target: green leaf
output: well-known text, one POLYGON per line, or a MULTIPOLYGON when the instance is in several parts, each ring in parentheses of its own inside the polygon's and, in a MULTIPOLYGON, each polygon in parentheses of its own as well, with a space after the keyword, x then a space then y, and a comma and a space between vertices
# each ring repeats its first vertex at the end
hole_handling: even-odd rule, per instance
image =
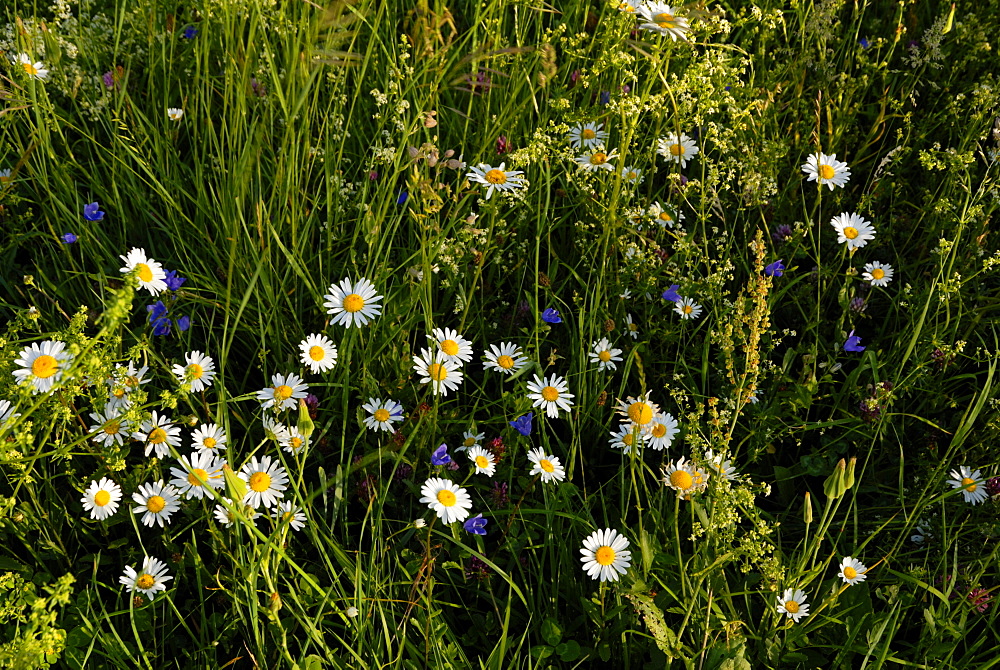
POLYGON ((563 633, 562 629, 556 621, 550 618, 546 618, 541 625, 541 635, 549 645, 554 646, 558 645, 562 639, 563 633))

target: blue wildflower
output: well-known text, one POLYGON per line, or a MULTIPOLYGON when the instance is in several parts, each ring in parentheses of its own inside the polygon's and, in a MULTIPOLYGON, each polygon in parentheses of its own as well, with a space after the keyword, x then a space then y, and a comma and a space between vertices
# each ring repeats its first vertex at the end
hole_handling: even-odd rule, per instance
POLYGON ((185 27, 182 33, 182 38, 190 40, 197 36, 198 30, 192 25, 188 25, 190 26, 185 27))
POLYGON ((764 275, 772 277, 779 277, 783 276, 784 271, 786 268, 780 258, 779 260, 766 266, 764 269, 764 275))
POLYGON ((663 292, 661 297, 668 302, 672 302, 676 303, 682 299, 680 295, 676 292, 680 285, 672 284, 667 290, 663 292))
POLYGON ((65 233, 59 238, 63 243, 68 245, 76 243, 78 240, 78 236, 72 233, 65 233))
POLYGON ((152 305, 145 307, 149 313, 148 321, 153 327, 153 336, 165 336, 170 334, 171 328, 171 320, 167 317, 168 309, 162 301, 158 301, 152 305))
POLYGON ((179 331, 183 332, 187 330, 190 326, 190 318, 186 315, 181 317, 176 320, 176 324, 179 331))
POLYGON ((484 518, 481 513, 464 521, 463 527, 465 531, 472 534, 485 536, 487 532, 485 527, 489 520, 484 518))
POLYGON ((599 97, 599 105, 605 106, 610 103, 611 95, 610 91, 601 91, 599 97))
POLYGON ((869 41, 865 38, 860 38, 858 42, 862 49, 867 49, 870 45, 869 41))
POLYGON ((89 221, 102 221, 105 215, 105 212, 100 210, 98 202, 97 201, 84 205, 83 212, 84 218, 89 221))
POLYGON ((431 463, 436 466, 448 464, 453 461, 447 452, 447 444, 441 444, 432 454, 431 459, 431 463))
POLYGON ((399 190, 397 196, 396 204, 401 205, 405 204, 408 199, 408 192, 404 190, 399 190))
POLYGON ((854 334, 854 330, 853 329, 843 347, 846 352, 861 352, 867 348, 861 345, 861 337, 854 334))
POLYGON ((513 427, 523 436, 529 436, 532 431, 533 411, 508 423, 513 427))
POLYGON ((164 280, 169 291, 176 291, 186 282, 186 278, 178 277, 176 270, 166 270, 164 280))
POLYGON ((548 308, 543 311, 541 316, 542 320, 548 323, 553 324, 557 324, 563 322, 558 311, 552 308, 548 308))

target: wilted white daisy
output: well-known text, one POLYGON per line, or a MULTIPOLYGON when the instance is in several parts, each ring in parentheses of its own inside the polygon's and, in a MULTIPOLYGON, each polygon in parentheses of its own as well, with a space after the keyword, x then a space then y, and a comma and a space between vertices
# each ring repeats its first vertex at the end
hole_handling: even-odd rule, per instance
MULTIPOLYGON (((0 400, 0 428, 7 423, 7 422, 17 418, 20 414, 14 412, 14 407, 8 400, 0 400)), ((92 426, 91 431, 96 430, 92 426)), ((99 421, 101 420, 96 418, 94 419, 99 421)), ((96 417, 93 413, 91 416, 96 417)))
POLYGON ((255 457, 243 466, 238 474, 239 478, 247 482, 248 490, 241 502, 255 509, 262 506, 266 508, 274 507, 278 499, 283 498, 288 480, 285 470, 276 459, 272 462, 271 457, 264 455, 259 460, 255 457))
POLYGON ((138 491, 132 495, 134 502, 138 505, 132 509, 134 514, 143 514, 142 521, 143 525, 152 527, 155 523, 162 527, 169 523, 170 516, 180 508, 177 491, 173 486, 164 485, 163 479, 153 483, 141 485, 138 491))
POLYGON ((185 354, 185 365, 174 364, 172 368, 173 373, 181 384, 189 382, 191 391, 197 393, 212 385, 215 374, 215 366, 212 358, 196 350, 185 354))
POLYGON ((619 425, 619 429, 615 432, 610 433, 611 437, 610 446, 615 449, 622 449, 624 454, 629 454, 642 448, 647 440, 649 436, 639 428, 630 422, 625 422, 619 425))
MULTIPOLYGON (((226 527, 230 527, 236 520, 235 515, 231 512, 222 504, 216 504, 214 508, 214 516, 217 522, 224 525, 226 527)), ((227 498, 222 498, 227 504, 234 505, 233 501, 227 498)))
POLYGON ((866 579, 867 567, 857 559, 847 556, 840 562, 840 571, 837 576, 841 578, 849 585, 854 585, 866 579))
POLYGON ((594 122, 590 122, 572 127, 567 137, 573 147, 578 148, 582 147, 587 149, 595 147, 604 143, 608 137, 608 133, 602 129, 604 124, 600 125, 594 122))
POLYGON ((640 427, 641 430, 648 433, 652 428, 654 418, 659 414, 659 406, 655 403, 651 402, 650 397, 651 392, 647 391, 646 393, 634 398, 630 396, 625 400, 619 399, 616 408, 617 413, 632 423, 640 427))
POLYGON ((280 443, 284 438, 288 430, 288 429, 284 424, 273 419, 267 416, 264 416, 262 422, 266 438, 280 443))
POLYGON ((400 422, 404 420, 402 405, 390 399, 385 400, 372 398, 369 398, 368 402, 362 406, 370 415, 364 418, 364 422, 367 427, 374 430, 380 430, 390 432, 396 432, 392 422, 400 422))
POLYGON ((257 398, 261 405, 262 409, 272 408, 276 411, 296 409, 300 398, 305 399, 309 387, 297 375, 291 373, 286 375, 276 374, 272 375, 272 385, 257 392, 257 398))
POLYGON ((297 426, 289 426, 286 431, 279 441, 279 445, 288 453, 297 454, 305 447, 307 442, 305 437, 299 430, 297 426))
POLYGON ((496 460, 494 455, 482 447, 477 445, 468 449, 468 455, 471 461, 475 464, 475 474, 484 474, 492 478, 495 474, 496 460))
POLYGON ((495 168, 488 164, 481 163, 471 169, 466 178, 477 183, 487 186, 487 192, 486 199, 489 200, 495 190, 510 191, 524 187, 522 171, 505 171, 505 163, 501 163, 499 167, 495 168))
POLYGON ((621 178, 627 184, 631 186, 639 186, 643 181, 642 171, 638 168, 634 166, 623 166, 620 171, 621 178))
POLYGON ((786 589, 781 597, 778 598, 777 610, 779 614, 785 614, 796 623, 803 617, 808 615, 809 606, 806 602, 806 594, 801 589, 786 589))
POLYGON ((874 286, 886 287, 892 279, 894 272, 893 268, 887 264, 883 264, 878 261, 865 264, 865 271, 862 276, 874 286))
POLYGON ((532 406, 544 408, 549 418, 557 418, 560 409, 567 412, 571 412, 573 394, 568 393, 568 384, 564 378, 554 374, 549 377, 540 378, 535 374, 532 382, 527 382, 528 398, 534 401, 532 406))
POLYGON ((639 332, 638 325, 634 322, 631 314, 627 314, 626 319, 626 328, 628 333, 634 340, 638 338, 639 332))
POLYGON ((46 79, 49 73, 47 69, 41 61, 33 62, 30 56, 25 53, 20 53, 17 58, 22 68, 29 77, 40 80, 46 79))
POLYGON ((272 518, 280 523, 287 522, 293 530, 297 531, 303 528, 307 519, 303 510, 289 501, 282 501, 277 504, 272 511, 272 518))
POLYGON ((553 455, 546 454, 545 450, 540 447, 529 451, 528 458, 533 465, 528 475, 540 475, 541 480, 544 484, 553 481, 559 482, 565 480, 565 470, 561 464, 560 459, 553 455))
POLYGON ((492 369, 504 374, 512 374, 523 368, 528 361, 519 346, 513 343, 506 342, 502 342, 499 346, 491 344, 490 351, 484 352, 486 359, 483 364, 485 369, 492 369))
POLYGON ((599 370, 616 370, 617 367, 615 362, 620 362, 623 360, 620 355, 623 350, 613 348, 609 340, 605 337, 597 341, 592 344, 592 350, 589 354, 590 363, 598 363, 599 370))
POLYGON ((183 109, 179 108, 168 108, 167 113, 169 120, 173 121, 178 122, 183 118, 184 113, 183 109))
POLYGON ((838 243, 847 243, 848 249, 852 252, 857 248, 865 246, 868 240, 873 240, 876 232, 872 224, 855 213, 845 213, 833 217, 830 223, 836 230, 838 234, 838 243))
POLYGON ((166 582, 174 578, 167 574, 168 570, 165 563, 157 559, 146 556, 138 572, 132 566, 127 566, 124 571, 124 575, 120 579, 120 583, 126 586, 129 592, 139 591, 145 595, 152 601, 157 591, 166 591, 166 582))
POLYGON ((465 489, 455 485, 449 480, 441 478, 428 478, 422 486, 419 502, 427 504, 444 523, 463 522, 469 515, 472 504, 471 498, 465 489))
POLYGON ((683 213, 670 206, 662 206, 657 200, 647 210, 648 215, 659 225, 663 228, 674 228, 677 223, 684 220, 685 217, 683 213))
POLYGON ((617 157, 617 152, 614 150, 607 152, 603 146, 597 146, 591 151, 579 156, 574 159, 581 169, 588 171, 595 171, 601 169, 613 171, 615 167, 609 162, 617 157))
POLYGON ((107 445, 115 443, 121 446, 124 442, 124 437, 130 435, 130 430, 127 421, 122 418, 116 410, 105 407, 102 413, 90 413, 90 417, 97 422, 88 429, 95 434, 90 438, 95 442, 107 445))
POLYGON ((737 480, 736 468, 732 466, 732 462, 728 460, 723 461, 722 455, 716 455, 711 448, 705 452, 704 457, 706 464, 719 476, 729 481, 737 480))
POLYGON ((986 500, 988 496, 985 486, 985 481, 980 470, 973 471, 969 466, 960 466, 959 470, 951 470, 950 473, 951 478, 949 482, 955 490, 961 488, 965 502, 975 505, 980 503, 986 500))
POLYGON ((168 289, 165 280, 165 273, 160 263, 146 256, 144 249, 138 248, 132 248, 127 255, 120 256, 126 265, 119 270, 125 274, 136 271, 140 289, 145 289, 154 295, 168 289))
POLYGON ((131 404, 128 399, 128 395, 139 388, 143 384, 148 384, 152 380, 144 378, 149 366, 137 367, 136 363, 130 360, 126 367, 118 363, 107 381, 110 396, 109 405, 116 410, 125 411, 131 404))
POLYGON ((21 369, 15 369, 13 374, 18 383, 27 381, 31 383, 34 394, 50 392, 56 383, 60 381, 63 372, 71 366, 73 358, 71 354, 65 351, 66 344, 59 341, 47 340, 40 343, 34 342, 24 348, 14 362, 21 369))
POLYGON ((207 453, 215 453, 220 450, 225 450, 227 447, 227 437, 224 430, 215 423, 203 424, 195 429, 192 438, 192 447, 207 453))
POLYGON ((0 169, 0 185, 4 185, 12 181, 12 172, 10 168, 0 169))
POLYGON ((664 476, 664 484, 676 491, 681 498, 688 499, 692 495, 705 489, 709 477, 708 473, 702 470, 689 461, 685 461, 685 457, 681 457, 675 461, 666 463, 663 468, 664 476))
POLYGON ((485 433, 476 433, 468 431, 463 431, 463 441, 461 445, 454 450, 456 452, 465 451, 475 446, 480 446, 481 441, 485 438, 485 433))
POLYGON ((460 367, 464 366, 464 363, 470 361, 473 355, 473 349, 471 343, 453 329, 447 328, 444 329, 438 328, 433 331, 432 336, 428 336, 438 348, 448 361, 456 364, 460 367))
POLYGON ((808 157, 807 162, 800 167, 808 177, 807 181, 817 181, 818 185, 826 184, 831 191, 836 187, 843 187, 850 179, 851 173, 847 163, 836 160, 836 154, 826 155, 820 152, 812 154, 808 157))
POLYGON ((87 487, 81 500, 85 511, 89 512, 92 519, 101 520, 108 518, 116 512, 122 496, 122 490, 116 483, 108 478, 104 477, 99 482, 95 480, 87 487))
POLYGON ((463 380, 463 374, 458 364, 448 360, 442 352, 424 348, 420 355, 412 357, 414 364, 413 369, 421 378, 419 382, 425 384, 429 383, 434 394, 447 395, 449 391, 458 389, 463 380))
POLYGON ((696 319, 702 314, 702 307, 693 301, 693 299, 687 297, 683 297, 675 303, 674 311, 680 315, 684 319, 696 319))
POLYGON ((674 8, 667 4, 658 2, 645 2, 638 7, 638 14, 640 18, 640 28, 663 35, 669 35, 673 41, 686 39, 685 35, 691 30, 686 19, 676 15, 680 7, 674 8))
POLYGON ((597 530, 585 539, 581 551, 581 560, 585 571, 591 578, 603 581, 617 581, 620 574, 625 574, 630 566, 631 553, 628 549, 630 543, 624 536, 611 529, 597 530))
POLYGON ((648 446, 652 449, 658 451, 670 447, 674 438, 679 433, 678 424, 674 417, 668 413, 657 413, 653 418, 648 432, 649 438, 648 446))
POLYGON ((212 498, 206 488, 213 488, 221 491, 225 486, 223 468, 226 464, 225 460, 210 452, 202 451, 195 451, 190 456, 178 458, 181 468, 170 467, 170 472, 173 478, 170 483, 178 489, 178 493, 188 499, 212 498))
POLYGON ((314 374, 327 371, 333 368, 337 362, 338 350, 334 343, 322 334, 311 334, 298 345, 301 352, 301 362, 310 368, 310 371, 314 374))
POLYGON ((328 314, 334 315, 333 323, 349 327, 355 326, 360 327, 365 325, 382 311, 382 305, 376 304, 384 298, 378 294, 374 286, 368 279, 362 278, 352 285, 350 279, 344 277, 339 284, 331 284, 329 291, 325 296, 326 300, 323 305, 327 310, 328 314))
POLYGON ((169 454, 170 447, 179 448, 181 444, 180 427, 175 426, 167 417, 161 416, 154 410, 150 418, 143 422, 137 431, 133 432, 132 437, 137 440, 145 443, 144 455, 148 457, 152 451, 159 459, 169 454))
POLYGON ((692 139, 685 134, 678 136, 672 133, 657 141, 657 153, 664 157, 666 160, 680 163, 682 168, 686 166, 688 161, 693 159, 696 154, 699 153, 699 149, 692 139))

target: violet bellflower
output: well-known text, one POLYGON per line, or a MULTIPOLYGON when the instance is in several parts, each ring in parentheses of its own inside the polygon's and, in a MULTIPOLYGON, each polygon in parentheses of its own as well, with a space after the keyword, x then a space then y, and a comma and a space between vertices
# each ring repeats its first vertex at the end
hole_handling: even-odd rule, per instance
POLYGON ((447 444, 441 444, 432 454, 431 459, 431 463, 436 466, 449 464, 453 461, 447 451, 447 444))
POLYGON ((864 351, 866 347, 861 345, 861 337, 854 334, 855 330, 852 330, 843 346, 844 351, 849 352, 860 352, 864 351))
POLYGON ((100 210, 98 202, 96 201, 85 205, 84 204, 83 215, 86 220, 94 222, 104 220, 105 212, 100 210))
POLYGON ((508 423, 513 427, 523 436, 529 436, 532 431, 533 411, 508 423))
POLYGON ((766 266, 764 269, 764 275, 772 277, 782 277, 786 268, 783 263, 782 259, 780 259, 766 266))
POLYGON ((562 321, 561 317, 558 311, 552 308, 548 308, 543 311, 541 316, 542 320, 546 322, 546 323, 555 324, 561 323, 562 321))
POLYGON ((669 302, 675 303, 681 300, 683 298, 676 292, 680 285, 672 284, 667 290, 662 293, 661 297, 665 300, 669 302))
POLYGON ((484 518, 481 513, 473 517, 471 517, 464 522, 463 527, 465 531, 471 534, 485 536, 487 533, 485 527, 489 520, 484 518))

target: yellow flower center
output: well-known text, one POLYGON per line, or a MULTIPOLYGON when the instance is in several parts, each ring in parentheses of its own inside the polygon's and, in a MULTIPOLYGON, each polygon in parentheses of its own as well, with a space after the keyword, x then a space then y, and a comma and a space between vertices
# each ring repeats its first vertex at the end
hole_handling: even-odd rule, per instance
POLYGON ((217 440, 213 437, 206 437, 203 441, 203 446, 208 449, 213 449, 217 444, 217 440))
POLYGON ((859 232, 855 227, 848 226, 843 229, 843 235, 848 239, 852 240, 858 237, 859 232))
POLYGON ((548 402, 552 402, 556 401, 559 397, 559 390, 552 386, 547 386, 542 389, 541 394, 542 398, 548 402))
POLYGON ((634 438, 633 434, 629 433, 622 437, 622 443, 627 446, 632 446, 634 442, 634 438))
POLYGON ((833 179, 835 172, 834 168, 828 165, 820 165, 818 169, 818 173, 821 179, 828 180, 833 179))
POLYGON ((143 573, 136 581, 136 586, 140 589, 147 590, 151 588, 155 585, 155 578, 151 575, 147 573, 143 573))
POLYGON ((94 496, 94 504, 99 507, 104 507, 110 502, 111 496, 109 492, 105 490, 99 490, 94 496))
POLYGON ((596 135, 595 130, 588 128, 584 128, 581 133, 581 138, 585 140, 591 140, 595 139, 596 135))
POLYGON ((290 398, 293 392, 292 388, 287 385, 280 385, 273 388, 273 397, 275 400, 282 401, 286 400, 290 398))
POLYGON ((113 395, 118 398, 122 398, 125 394, 125 390, 126 389, 118 387, 120 388, 115 388, 112 392, 113 395))
POLYGON ((196 380, 201 378, 204 374, 204 369, 201 365, 197 364, 191 364, 187 366, 187 371, 191 378, 196 380))
POLYGON ((637 324, 633 323, 628 323, 628 329, 633 332, 638 330, 638 328, 637 324))
POLYGON ((545 473, 550 473, 554 472, 555 468, 553 464, 549 460, 545 459, 539 459, 539 465, 545 473))
POLYGON ((601 546, 595 553, 595 559, 597 563, 603 566, 611 565, 615 561, 616 552, 609 546, 601 546))
POLYGON ((485 173, 485 177, 486 181, 491 184, 505 184, 507 181, 507 177, 505 173, 498 169, 494 168, 485 173))
POLYGON ((784 607, 785 606, 786 611, 793 614, 798 613, 799 609, 799 603, 793 600, 785 601, 784 607))
POLYGON ((685 470, 677 470, 670 474, 670 483, 676 488, 683 490, 687 490, 693 485, 694 481, 690 473, 685 470))
POLYGON ((111 421, 104 425, 103 430, 106 434, 111 435, 117 435, 120 431, 120 421, 111 421))
POLYGON ((167 434, 162 428, 158 427, 154 427, 148 435, 148 439, 149 443, 154 444, 159 444, 165 442, 167 439, 167 434))
POLYGON ((448 339, 441 342, 439 346, 443 353, 449 356, 455 356, 459 350, 459 346, 457 342, 450 339, 448 339))
POLYGON ((693 311, 693 307, 690 305, 683 305, 682 307, 682 311, 686 314, 691 314, 693 311))
POLYGON ((976 483, 974 479, 966 477, 962 479, 961 483, 967 492, 975 492, 978 488, 976 483))
POLYGON ((665 29, 673 27, 675 19, 673 15, 666 13, 661 13, 653 17, 654 22, 660 27, 665 29))
POLYGON ((28 75, 34 76, 38 74, 38 70, 35 65, 29 62, 26 62, 21 64, 28 75))
POLYGON ((138 387, 140 381, 137 376, 127 376, 124 383, 127 387, 134 388, 138 387))
POLYGON ((858 573, 853 567, 848 566, 843 568, 843 573, 844 577, 850 580, 856 578, 858 573))
POLYGON ((605 350, 600 352, 598 356, 599 360, 603 362, 609 362, 611 359, 611 354, 609 350, 605 350))
POLYGON ((364 299, 360 295, 353 293, 346 296, 343 300, 343 309, 348 312, 355 313, 363 309, 365 305, 364 299))
POLYGON ((601 165, 607 162, 607 154, 601 152, 597 152, 592 154, 590 158, 590 163, 594 165, 601 165))
POLYGON ((652 407, 645 403, 640 401, 636 401, 631 404, 627 411, 627 415, 632 422, 639 425, 646 425, 652 420, 653 416, 652 407))
POLYGON ((681 144, 677 143, 670 146, 669 150, 672 156, 681 156, 686 152, 685 147, 681 144))
POLYGON ((205 485, 209 478, 207 471, 200 468, 193 468, 188 475, 187 480, 191 486, 196 486, 200 487, 205 485))
POLYGON ((308 354, 311 360, 316 361, 322 361, 325 357, 325 351, 321 346, 315 345, 309 349, 308 354))
POLYGON ((885 276, 885 272, 880 268, 876 268, 871 271, 871 275, 874 280, 882 280, 885 276))
POLYGON ((289 446, 295 451, 302 447, 303 443, 302 438, 296 437, 292 437, 289 442, 289 446))
POLYGON ((384 408, 379 408, 374 412, 373 417, 377 422, 386 422, 390 417, 390 413, 384 408))
POLYGON ((140 280, 145 283, 151 282, 153 278, 153 274, 152 271, 147 264, 141 263, 136 265, 138 272, 138 276, 140 280))
POLYGON ((662 221, 668 222, 673 221, 673 217, 669 213, 665 211, 661 211, 661 213, 657 217, 662 221))
POLYGON ((437 363, 433 363, 428 366, 428 374, 431 379, 437 382, 440 382, 446 379, 448 375, 448 370, 444 365, 437 363))
POLYGON ((438 492, 437 497, 438 502, 439 502, 446 507, 450 507, 455 505, 457 501, 456 495, 450 490, 445 489, 438 492))
POLYGON ((502 355, 497 358, 497 365, 502 368, 508 370, 514 368, 514 359, 510 356, 506 355, 502 355))
POLYGON ((475 462, 478 468, 483 469, 487 468, 490 464, 488 459, 484 456, 480 455, 476 457, 475 462))
POLYGON ((477 442, 475 437, 470 436, 470 437, 465 438, 463 445, 464 446, 468 448, 474 446, 477 442))
POLYGON ((166 502, 164 498, 155 494, 147 499, 146 506, 149 511, 154 514, 160 513, 166 507, 166 502))
POLYGON ((252 490, 259 493, 268 490, 271 485, 271 476, 265 472, 255 472, 249 479, 249 485, 252 490))
POLYGON ((667 425, 660 423, 658 423, 653 426, 651 433, 654 438, 660 438, 665 436, 667 432, 667 425))
POLYGON ((58 362, 52 355, 41 355, 34 360, 31 367, 32 373, 36 378, 48 378, 53 376, 58 370, 58 362))

